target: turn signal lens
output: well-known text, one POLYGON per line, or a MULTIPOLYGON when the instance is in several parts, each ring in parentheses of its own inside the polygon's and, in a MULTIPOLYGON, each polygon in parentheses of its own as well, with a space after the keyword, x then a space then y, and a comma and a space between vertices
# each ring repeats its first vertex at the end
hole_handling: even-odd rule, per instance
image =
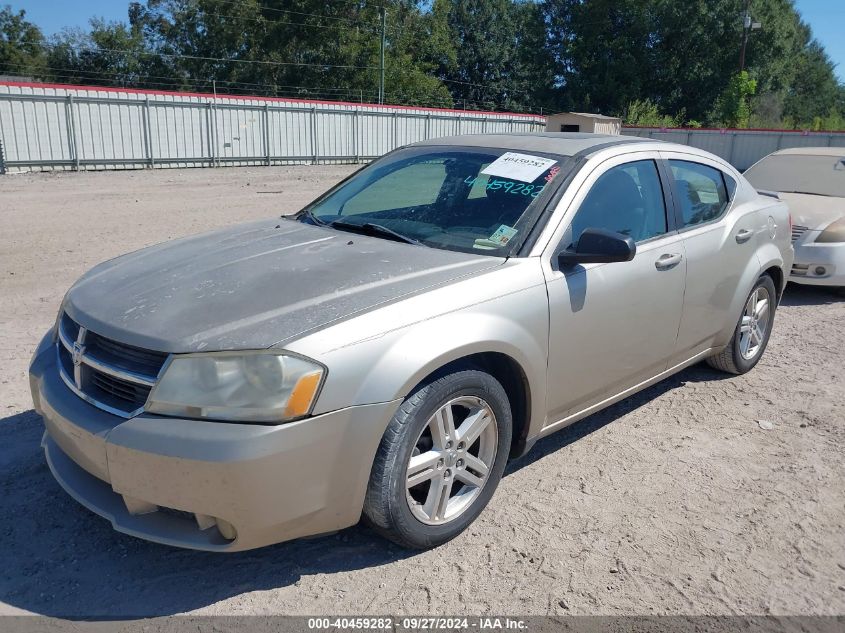
POLYGON ((297 382, 292 391, 285 410, 285 416, 288 418, 293 418, 305 415, 309 412, 318 390, 322 376, 322 372, 315 372, 302 376, 297 382))

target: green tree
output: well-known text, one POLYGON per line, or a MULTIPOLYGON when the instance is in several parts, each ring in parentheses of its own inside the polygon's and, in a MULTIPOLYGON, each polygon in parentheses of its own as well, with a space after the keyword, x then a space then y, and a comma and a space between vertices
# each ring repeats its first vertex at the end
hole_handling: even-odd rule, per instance
POLYGON ((796 71, 791 83, 787 88, 784 100, 784 116, 789 117, 801 127, 811 126, 814 121, 822 120, 837 110, 837 104, 840 87, 836 80, 833 64, 821 45, 816 40, 811 40, 794 62, 796 71))
POLYGON ((516 38, 516 64, 511 68, 510 77, 513 86, 521 91, 522 98, 515 105, 521 105, 523 109, 554 111, 555 105, 552 98, 554 94, 554 74, 553 57, 547 45, 547 31, 545 17, 541 5, 535 2, 516 2, 513 7, 516 38))
POLYGON ((457 104, 472 108, 493 109, 522 109, 528 106, 529 97, 524 82, 514 83, 514 71, 519 65, 520 60, 517 27, 521 16, 511 0, 451 0, 448 13, 448 25, 457 50, 455 66, 442 77, 448 81, 450 90, 457 104))
POLYGON ((42 33, 38 27, 26 20, 25 10, 14 12, 9 5, 0 9, 0 74, 5 74, 19 76, 40 76, 44 71, 46 65, 45 40, 42 33))
POLYGON ((380 73, 380 8, 387 9, 386 54, 386 96, 389 103, 530 111, 570 110, 625 114, 629 121, 656 125, 697 123, 827 128, 840 125, 845 112, 845 98, 829 58, 795 9, 794 0, 751 0, 751 17, 763 26, 748 33, 745 75, 737 75, 742 31, 742 0, 456 0, 346 0, 327 3, 322 0, 141 0, 130 3, 127 22, 110 23, 94 20, 87 30, 64 31, 47 46, 38 28, 7 7, 0 12, 0 71, 81 83, 210 91, 224 92, 372 102, 376 99, 380 73))
POLYGON ((749 32, 746 55, 746 66, 757 81, 758 92, 762 94, 768 93, 783 94, 796 76, 795 59, 808 43, 809 28, 802 23, 792 0, 752 0, 751 13, 754 19, 760 23, 761 27, 749 32))
POLYGON ((450 94, 433 73, 449 55, 448 47, 439 48, 443 43, 442 30, 435 21, 422 14, 415 2, 404 0, 385 0, 381 2, 327 3, 313 0, 148 0, 144 4, 135 2, 130 8, 130 22, 143 30, 148 51, 155 53, 174 75, 207 87, 216 80, 218 90, 310 98, 329 98, 372 101, 376 98, 379 76, 380 23, 379 8, 384 5, 388 12, 386 79, 388 98, 403 103, 451 105, 450 94))
POLYGON ((751 117, 751 107, 750 103, 751 97, 755 94, 757 86, 756 80, 752 79, 747 71, 742 71, 733 76, 726 89, 719 98, 717 102, 713 119, 726 127, 739 128, 747 128, 751 117))
POLYGON ((622 116, 623 122, 627 125, 646 127, 677 127, 683 123, 682 117, 675 117, 661 113, 657 105, 648 99, 631 101, 626 107, 622 116))
POLYGON ((626 104, 637 99, 651 97, 647 84, 653 80, 655 63, 652 44, 655 22, 654 3, 642 0, 594 0, 588 3, 577 0, 548 0, 542 5, 549 28, 548 44, 555 68, 555 76, 560 104, 567 109, 613 114, 620 113, 626 104))
POLYGON ((140 30, 119 22, 107 22, 96 18, 91 20, 89 33, 79 29, 66 29, 53 38, 48 54, 48 69, 44 74, 45 78, 61 82, 126 87, 152 87, 174 89, 180 88, 181 84, 163 76, 148 77, 143 36, 140 30))
MULTIPOLYGON (((435 3, 430 12, 422 13, 414 2, 397 2, 388 8, 388 19, 386 57, 386 98, 388 103, 403 103, 439 107, 452 107, 454 103, 451 93, 438 76, 440 69, 454 68, 457 53, 449 31, 446 8, 440 3, 435 3)), ((372 59, 375 64, 377 58, 373 54, 372 59)))
POLYGON ((650 77, 643 94, 656 102, 665 112, 682 113, 695 120, 705 120, 738 67, 738 58, 741 28, 739 0, 692 0, 682 3, 671 0, 654 0, 655 23, 652 35, 653 64, 648 70, 650 77))

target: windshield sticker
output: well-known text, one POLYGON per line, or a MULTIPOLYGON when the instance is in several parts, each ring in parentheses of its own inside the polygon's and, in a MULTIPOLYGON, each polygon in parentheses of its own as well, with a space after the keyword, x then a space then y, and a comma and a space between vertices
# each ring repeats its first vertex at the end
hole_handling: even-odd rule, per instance
POLYGON ((518 232, 518 230, 503 224, 490 236, 489 241, 493 242, 500 246, 506 245, 518 232))
POLYGON ((511 241, 519 231, 511 226, 503 223, 491 236, 485 239, 483 237, 476 240, 472 247, 487 251, 491 251, 497 248, 501 248, 511 241))
POLYGON ((508 244, 511 239, 518 233, 518 230, 506 225, 502 225, 488 238, 479 238, 474 241, 474 248, 485 250, 490 250, 502 247, 508 244))
POLYGON ((557 162, 557 160, 513 152, 506 152, 480 172, 486 175, 507 178, 524 182, 533 182, 557 162))
POLYGON ((556 165, 551 168, 549 172, 545 177, 545 181, 548 183, 558 174, 560 170, 559 166, 556 165))

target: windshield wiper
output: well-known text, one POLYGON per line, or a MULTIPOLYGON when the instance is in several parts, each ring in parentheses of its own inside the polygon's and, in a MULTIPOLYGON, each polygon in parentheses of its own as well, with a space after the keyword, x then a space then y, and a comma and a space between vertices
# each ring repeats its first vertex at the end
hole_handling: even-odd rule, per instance
POLYGON ((295 216, 298 220, 302 221, 303 217, 307 218, 308 221, 316 225, 323 226, 327 225, 327 223, 319 219, 310 209, 306 208, 297 213, 295 216))
POLYGON ((329 223, 328 226, 342 230, 361 233, 367 235, 383 237, 410 244, 423 245, 419 241, 410 237, 401 234, 389 228, 382 225, 368 222, 361 224, 340 220, 336 220, 329 223))

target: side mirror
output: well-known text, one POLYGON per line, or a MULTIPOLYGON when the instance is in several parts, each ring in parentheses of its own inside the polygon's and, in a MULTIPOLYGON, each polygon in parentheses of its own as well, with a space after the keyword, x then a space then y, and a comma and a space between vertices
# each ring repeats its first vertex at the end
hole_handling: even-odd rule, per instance
POLYGON ((582 263, 600 263, 623 262, 632 260, 636 253, 636 244, 631 237, 617 232, 596 228, 587 228, 581 234, 574 250, 564 250, 558 254, 558 262, 561 267, 582 263))

